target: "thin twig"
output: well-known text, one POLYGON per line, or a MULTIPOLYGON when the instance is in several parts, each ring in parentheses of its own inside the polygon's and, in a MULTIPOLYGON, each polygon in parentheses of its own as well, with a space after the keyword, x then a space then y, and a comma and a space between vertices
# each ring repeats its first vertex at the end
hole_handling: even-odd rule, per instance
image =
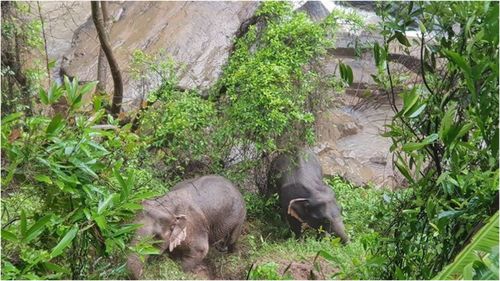
POLYGON ((46 67, 48 78, 48 85, 50 89, 51 81, 50 71, 48 54, 47 46, 47 42, 46 38, 44 22, 41 11, 40 3, 41 2, 37 1, 37 4, 39 16, 41 22, 43 41, 44 39, 44 47, 45 53, 46 67))
POLYGON ((422 79, 426 88, 432 96, 435 96, 434 92, 433 92, 428 83, 425 75, 424 64, 425 66, 424 59, 424 50, 425 42, 424 33, 422 30, 421 35, 421 41, 420 54, 421 60, 420 58, 421 73, 422 79))

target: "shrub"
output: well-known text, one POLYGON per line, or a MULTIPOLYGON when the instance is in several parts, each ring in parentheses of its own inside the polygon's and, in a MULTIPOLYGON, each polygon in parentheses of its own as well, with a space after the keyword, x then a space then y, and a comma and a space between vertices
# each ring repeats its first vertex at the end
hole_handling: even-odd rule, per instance
POLYGON ((69 82, 66 76, 65 85, 53 86, 48 92, 40 91, 40 98, 44 104, 50 105, 62 99, 66 100, 68 107, 66 119, 59 114, 52 117, 40 115, 25 118, 21 112, 6 116, 2 121, 2 149, 5 168, 2 172, 3 195, 2 200, 9 212, 1 218, 4 224, 2 230, 2 279, 41 279, 64 278, 81 279, 94 270, 92 261, 99 257, 106 258, 127 251, 126 243, 129 234, 136 229, 137 225, 127 223, 141 206, 139 202, 153 194, 135 186, 134 170, 126 167, 128 142, 132 141, 137 147, 140 143, 126 127, 110 131, 102 130, 100 122, 104 122, 105 112, 100 107, 88 114, 79 111, 83 97, 94 85, 79 87, 77 81, 69 82), (19 197, 28 198, 22 205, 15 201, 19 197))
POLYGON ((305 106, 308 95, 314 86, 312 82, 316 74, 312 71, 305 69, 308 63, 325 52, 325 48, 332 43, 326 39, 326 30, 319 24, 315 24, 303 13, 292 12, 290 3, 282 2, 264 2, 257 13, 265 22, 264 28, 261 24, 251 26, 246 34, 236 42, 236 48, 224 70, 222 78, 218 81, 213 98, 219 98, 223 106, 222 112, 225 125, 222 134, 233 141, 237 145, 255 145, 258 151, 272 151, 286 146, 312 140, 312 123, 314 119, 312 113, 307 111, 305 106))
POLYGON ((394 141, 391 149, 396 155, 396 166, 409 182, 412 190, 410 195, 397 201, 387 233, 389 237, 379 250, 387 260, 387 265, 380 278, 401 278, 422 279, 431 278, 463 248, 477 227, 493 213, 498 195, 498 3, 488 2, 450 2, 446 9, 434 2, 416 3, 411 2, 403 4, 382 3, 379 10, 382 20, 383 46, 374 45, 374 54, 380 71, 380 83, 394 99, 394 81, 397 76, 391 73, 387 57, 390 42, 398 42, 406 48, 415 45, 419 46, 423 82, 412 87, 406 85, 402 93, 403 105, 400 109, 393 103, 396 114, 386 135, 394 141), (413 26, 420 26, 420 39, 411 42, 404 34, 413 26))

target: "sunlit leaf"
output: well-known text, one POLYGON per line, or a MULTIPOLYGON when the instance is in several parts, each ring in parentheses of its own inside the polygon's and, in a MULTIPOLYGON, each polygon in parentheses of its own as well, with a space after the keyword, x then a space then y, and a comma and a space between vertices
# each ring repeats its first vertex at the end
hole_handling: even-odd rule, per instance
POLYGON ((63 253, 64 249, 66 249, 70 244, 73 240, 78 232, 78 226, 74 225, 71 229, 67 231, 67 232, 57 245, 53 248, 51 254, 49 255, 53 258, 58 256, 63 253))

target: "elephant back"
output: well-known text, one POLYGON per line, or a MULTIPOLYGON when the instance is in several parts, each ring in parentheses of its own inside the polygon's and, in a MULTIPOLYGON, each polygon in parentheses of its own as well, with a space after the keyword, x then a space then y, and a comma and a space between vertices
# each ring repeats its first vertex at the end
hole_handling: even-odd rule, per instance
POLYGON ((235 226, 243 224, 246 215, 245 202, 239 190, 228 180, 223 177, 215 175, 209 175, 179 183, 172 191, 187 193, 183 196, 190 199, 186 204, 191 204, 203 213, 210 231, 217 237, 210 237, 215 239, 225 235, 232 230, 235 226))

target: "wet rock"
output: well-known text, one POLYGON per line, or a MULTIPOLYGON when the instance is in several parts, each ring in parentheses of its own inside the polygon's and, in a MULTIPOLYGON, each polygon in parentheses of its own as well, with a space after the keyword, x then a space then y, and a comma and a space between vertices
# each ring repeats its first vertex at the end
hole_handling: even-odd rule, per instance
POLYGON ((321 142, 327 142, 334 141, 347 136, 357 134, 362 127, 362 125, 358 124, 350 115, 342 111, 331 110, 327 110, 327 111, 320 113, 316 124, 318 141, 321 142))
POLYGON ((330 12, 325 6, 322 1, 308 1, 297 10, 302 11, 303 11, 307 13, 312 20, 317 22, 322 20, 327 17, 330 13, 330 12))
POLYGON ((371 163, 383 165, 386 165, 387 164, 387 160, 386 157, 385 157, 381 155, 377 155, 377 156, 372 157, 369 159, 371 163))
MULTIPOLYGON (((242 23, 253 15, 258 6, 258 2, 110 2, 109 9, 111 14, 119 20, 113 23, 110 33, 111 44, 122 73, 124 84, 124 107, 129 108, 137 101, 142 94, 136 84, 131 80, 130 69, 131 54, 136 49, 140 49, 148 53, 154 53, 164 48, 173 58, 177 62, 183 66, 179 71, 179 87, 188 89, 197 88, 202 90, 207 88, 214 83, 221 73, 222 67, 226 62, 228 57, 234 35, 242 23)), ((97 59, 99 50, 99 45, 94 27, 90 19, 77 32, 74 37, 74 46, 67 54, 71 59, 67 71, 83 80, 94 80, 96 76, 97 59)), ((112 80, 108 74, 107 90, 112 91, 112 80)))
MULTIPOLYGON (((336 175, 341 176, 357 185, 364 185, 371 184, 377 187, 395 187, 401 184, 392 162, 392 155, 389 150, 391 145, 391 140, 380 135, 385 131, 385 125, 389 123, 394 114, 386 97, 379 99, 344 94, 336 96, 337 106, 324 111, 317 116, 316 127, 317 144, 314 150, 318 155, 325 175, 336 175)), ((401 107, 401 102, 398 97, 397 104, 401 107)))

